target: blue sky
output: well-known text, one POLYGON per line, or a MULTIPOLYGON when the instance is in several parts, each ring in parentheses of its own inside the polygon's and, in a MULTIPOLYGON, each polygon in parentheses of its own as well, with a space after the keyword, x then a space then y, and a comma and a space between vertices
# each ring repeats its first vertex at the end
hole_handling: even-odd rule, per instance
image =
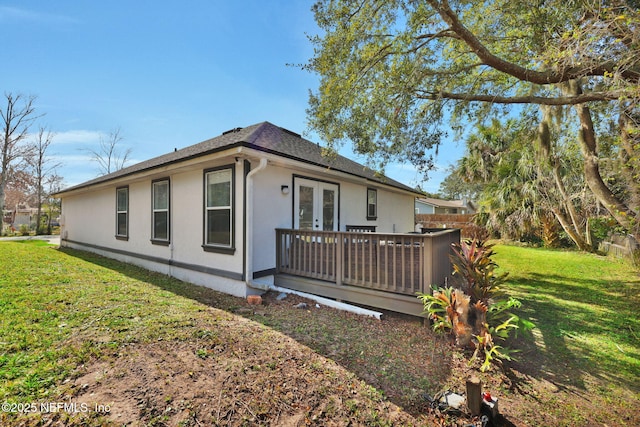
MULTIPOLYGON (((312 0, 239 0, 233 1, 191 0, 187 2, 151 0, 124 1, 120 0, 100 1, 63 0, 51 1, 0 1, 0 33, 3 38, 3 65, 0 77, 3 91, 37 96, 36 111, 45 116, 39 121, 55 133, 51 152, 63 165, 59 171, 68 186, 96 177, 99 169, 86 152, 118 127, 123 137, 122 146, 132 148, 131 162, 140 161, 217 136, 225 130, 267 121, 302 134, 313 141, 322 143, 316 135, 307 132, 306 111, 309 91, 318 88, 317 76, 288 65, 303 63, 313 55, 313 48, 305 34, 318 34, 311 10, 312 0)), ((450 162, 454 162, 463 148, 454 145, 442 151, 437 160, 441 170, 433 172, 429 181, 423 183, 410 165, 394 164, 387 166, 386 175, 412 186, 419 184, 427 191, 436 192, 450 162)), ((363 163, 345 147, 340 153, 363 163)))

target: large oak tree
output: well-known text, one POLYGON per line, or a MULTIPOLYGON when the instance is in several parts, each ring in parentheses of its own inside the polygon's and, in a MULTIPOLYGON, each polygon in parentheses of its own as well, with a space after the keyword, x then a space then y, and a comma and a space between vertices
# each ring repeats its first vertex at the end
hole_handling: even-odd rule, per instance
POLYGON ((433 164, 426 151, 441 144, 446 133, 508 113, 519 114, 521 105, 570 106, 579 124, 575 137, 580 145, 585 181, 597 199, 621 225, 638 235, 638 197, 624 197, 613 191, 602 172, 599 139, 603 137, 600 118, 617 118, 617 129, 605 131, 624 161, 629 195, 640 194, 638 186, 640 71, 640 18, 637 1, 609 0, 488 0, 484 1, 446 0, 323 0, 314 5, 315 19, 324 33, 313 38, 315 54, 306 67, 320 75, 320 88, 310 96, 309 125, 331 144, 353 141, 356 151, 368 154, 383 165, 391 159, 410 159, 419 169, 428 170, 433 164))

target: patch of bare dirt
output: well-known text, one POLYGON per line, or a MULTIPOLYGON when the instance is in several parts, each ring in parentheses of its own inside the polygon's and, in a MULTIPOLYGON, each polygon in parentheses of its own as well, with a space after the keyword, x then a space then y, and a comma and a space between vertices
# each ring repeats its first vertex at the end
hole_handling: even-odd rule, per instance
POLYGON ((545 374, 542 367, 547 362, 541 354, 525 349, 524 362, 483 374, 468 365, 468 360, 417 318, 385 312, 382 321, 324 307, 293 294, 281 299, 278 294, 268 293, 260 306, 249 306, 245 301, 199 290, 198 300, 216 306, 197 319, 190 339, 122 345, 112 354, 78 368, 75 378, 62 385, 58 400, 84 405, 89 410, 79 413, 57 413, 21 418, 18 424, 29 426, 85 425, 150 426, 307 426, 383 426, 388 425, 445 426, 482 425, 479 421, 460 414, 455 416, 431 407, 429 397, 446 390, 464 393, 465 380, 471 375, 480 375, 486 390, 498 397, 502 417, 495 423, 500 426, 579 425, 609 426, 620 425, 640 425, 637 395, 609 396, 588 392, 603 386, 582 373, 581 378, 594 383, 578 385, 553 377, 554 368, 545 374), (629 405, 617 405, 618 413, 608 414, 607 399, 628 399, 629 405), (573 419, 566 415, 567 410, 586 416, 573 419))
MULTIPOLYGON (((91 425, 162 426, 267 425, 290 426, 319 425, 336 426, 359 425, 416 425, 416 419, 386 400, 376 391, 342 367, 289 337, 240 316, 230 316, 214 325, 199 325, 192 340, 129 345, 121 349, 109 360, 100 360, 79 368, 78 377, 66 384, 60 399, 89 410, 75 413, 62 412, 45 415, 39 419, 39 425, 91 425)), ((28 417, 23 423, 29 425, 28 417)))

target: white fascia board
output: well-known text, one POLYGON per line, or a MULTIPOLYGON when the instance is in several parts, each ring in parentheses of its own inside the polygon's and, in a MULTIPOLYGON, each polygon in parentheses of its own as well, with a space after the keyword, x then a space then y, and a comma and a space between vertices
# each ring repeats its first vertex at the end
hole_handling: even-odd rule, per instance
MULTIPOLYGON (((98 189, 105 188, 118 187, 141 181, 159 178, 182 172, 201 168, 207 163, 228 157, 239 157, 242 150, 241 146, 230 149, 173 163, 163 165, 152 168, 109 180, 101 182, 84 187, 69 191, 63 191, 58 193, 58 197, 63 198, 72 195, 76 195, 88 192, 92 192, 98 189)), ((210 165, 205 166, 210 168, 210 165)))
POLYGON ((332 180, 340 182, 349 182, 369 187, 383 188, 388 191, 409 195, 415 197, 419 194, 406 190, 401 189, 394 186, 373 180, 327 167, 290 158, 245 147, 241 147, 240 151, 249 157, 257 159, 264 157, 267 158, 270 164, 284 167, 298 171, 302 173, 313 173, 317 175, 324 175, 330 177, 332 180))

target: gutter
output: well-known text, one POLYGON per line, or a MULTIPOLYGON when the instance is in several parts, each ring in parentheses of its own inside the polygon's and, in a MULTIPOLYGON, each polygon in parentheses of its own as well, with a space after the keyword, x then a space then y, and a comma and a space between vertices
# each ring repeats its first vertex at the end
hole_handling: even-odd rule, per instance
POLYGON ((244 275, 246 284, 250 286, 253 279, 253 231, 254 227, 253 210, 253 176, 266 168, 268 162, 266 158, 262 157, 257 167, 249 172, 246 177, 246 204, 245 208, 246 214, 246 222, 245 231, 246 235, 245 244, 246 262, 244 275))

